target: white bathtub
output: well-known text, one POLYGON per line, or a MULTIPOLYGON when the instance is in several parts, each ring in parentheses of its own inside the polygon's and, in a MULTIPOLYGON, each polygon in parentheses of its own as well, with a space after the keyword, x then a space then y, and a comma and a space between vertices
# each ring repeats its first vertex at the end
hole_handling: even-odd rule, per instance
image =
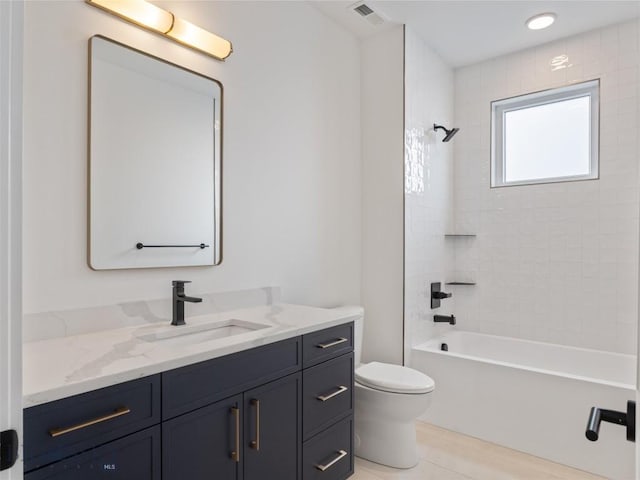
POLYGON ((414 347, 411 353, 411 366, 433 378, 436 385, 431 406, 422 419, 430 423, 614 479, 631 480, 635 478, 635 444, 626 441, 625 427, 603 422, 598 442, 590 442, 585 437, 585 429, 591 406, 625 411, 627 400, 635 399, 636 356, 529 341, 512 338, 456 331, 414 347), (441 343, 447 343, 449 351, 441 351, 441 343))

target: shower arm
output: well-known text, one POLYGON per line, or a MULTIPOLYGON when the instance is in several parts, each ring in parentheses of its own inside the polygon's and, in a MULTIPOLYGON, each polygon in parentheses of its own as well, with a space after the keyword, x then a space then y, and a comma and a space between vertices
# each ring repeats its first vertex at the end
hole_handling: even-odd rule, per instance
POLYGON ((459 131, 459 128, 455 128, 448 129, 442 125, 438 125, 434 123, 434 131, 436 131, 440 129, 444 130, 446 134, 443 140, 441 141, 446 142, 450 141, 453 136, 459 131))

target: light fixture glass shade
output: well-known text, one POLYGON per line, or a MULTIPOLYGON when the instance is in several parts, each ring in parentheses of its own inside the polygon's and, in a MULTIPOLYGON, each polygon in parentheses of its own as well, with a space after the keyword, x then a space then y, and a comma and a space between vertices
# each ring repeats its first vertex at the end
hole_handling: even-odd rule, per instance
POLYGON ((181 44, 199 51, 220 60, 227 58, 233 52, 231 42, 180 18, 175 17, 175 15, 144 0, 84 0, 89 4, 116 15, 130 22, 166 36, 181 44))
POLYGON ((532 30, 538 30, 546 28, 553 24, 556 18, 556 14, 549 12, 543 13, 530 18, 526 22, 527 27, 532 30))
POLYGON ((126 20, 144 27, 164 34, 169 31, 172 27, 174 20, 173 14, 154 5, 143 0, 86 0, 86 2, 97 7, 120 16, 126 20))
POLYGON ((222 60, 229 56, 232 52, 232 45, 229 41, 203 29, 187 21, 176 17, 172 28, 166 35, 177 41, 209 55, 222 60))

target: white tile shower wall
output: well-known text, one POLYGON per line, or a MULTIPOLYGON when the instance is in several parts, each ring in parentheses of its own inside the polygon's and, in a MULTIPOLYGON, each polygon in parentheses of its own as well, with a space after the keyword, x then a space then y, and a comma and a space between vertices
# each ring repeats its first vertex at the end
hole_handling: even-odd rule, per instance
POLYGON ((445 239, 444 234, 450 232, 453 227, 453 148, 455 140, 448 143, 442 143, 443 133, 433 131, 433 123, 443 124, 449 128, 453 127, 453 71, 413 32, 406 27, 405 32, 405 308, 405 362, 409 363, 410 348, 451 327, 447 324, 433 324, 433 313, 450 314, 455 313, 455 298, 458 292, 454 290, 454 297, 443 301, 440 309, 430 310, 430 283, 437 281, 445 282, 453 279, 454 252, 452 239, 445 239))
POLYGON ((457 296, 456 311, 461 329, 626 353, 635 353, 638 304, 639 153, 638 142, 640 100, 639 89, 639 21, 633 21, 593 31, 456 70, 455 75, 456 125, 462 129, 455 139, 455 212, 457 229, 477 233, 477 238, 457 245, 455 262, 457 273, 477 280, 477 286, 466 289, 457 296), (490 101, 595 78, 601 80, 600 117, 600 176, 599 180, 490 189, 490 101), (568 67, 554 71, 549 62, 558 55, 568 55, 568 67))

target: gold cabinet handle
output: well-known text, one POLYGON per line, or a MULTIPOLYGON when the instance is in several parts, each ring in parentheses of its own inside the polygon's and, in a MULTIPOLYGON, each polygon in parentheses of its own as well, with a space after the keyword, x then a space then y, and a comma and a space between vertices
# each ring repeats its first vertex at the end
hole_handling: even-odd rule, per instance
POLYGON ((236 407, 231 408, 231 412, 234 416, 235 422, 235 450, 231 452, 231 457, 236 463, 240 463, 240 409, 236 407))
POLYGON ((258 451, 260 450, 260 401, 257 399, 252 399, 250 403, 256 408, 256 438, 250 442, 250 447, 258 451))
POLYGON ((322 472, 326 471, 343 458, 348 455, 346 451, 344 450, 340 450, 335 453, 339 454, 332 460, 328 463, 324 465, 318 464, 315 465, 316 468, 322 472))
POLYGON ((320 395, 316 397, 319 401, 325 402, 347 391, 349 387, 343 386, 338 386, 336 391, 330 394, 326 395, 320 395))
POLYGON ((100 423, 117 418, 124 415, 128 414, 132 411, 126 407, 119 407, 111 413, 105 415, 82 423, 67 427, 61 428, 57 428, 49 430, 50 436, 54 438, 63 435, 100 423))
POLYGON ((317 347, 318 348, 324 349, 332 347, 343 343, 348 342, 348 338, 341 337, 336 340, 332 342, 323 344, 318 344, 317 347))

